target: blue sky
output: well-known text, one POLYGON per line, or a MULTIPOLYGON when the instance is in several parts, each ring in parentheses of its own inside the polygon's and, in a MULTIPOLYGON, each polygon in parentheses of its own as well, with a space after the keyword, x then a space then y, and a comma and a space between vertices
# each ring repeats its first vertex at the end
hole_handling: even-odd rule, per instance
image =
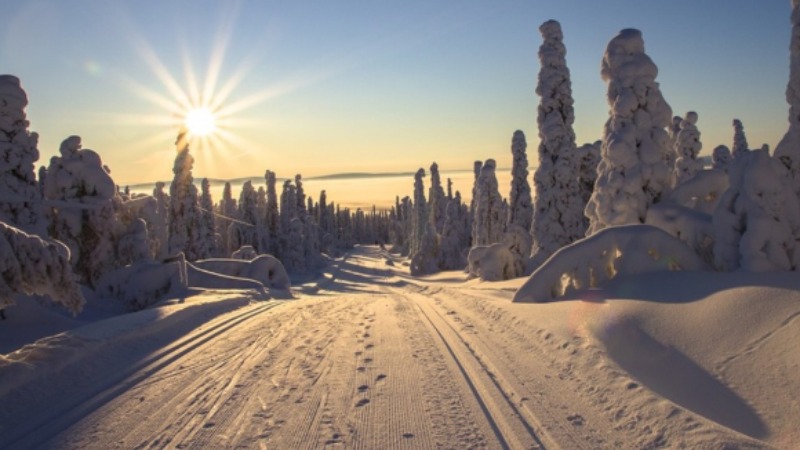
POLYGON ((198 142, 193 147, 196 176, 227 178, 262 174, 267 168, 284 176, 356 171, 411 171, 437 161, 443 170, 469 169, 475 159, 497 158, 500 167, 510 164, 510 142, 513 131, 521 128, 528 137, 530 161, 534 162, 538 141, 536 123, 539 25, 550 18, 562 22, 576 108, 576 132, 579 143, 600 139, 608 108, 598 66, 607 42, 623 27, 642 29, 647 52, 659 68, 658 82, 675 115, 697 110, 706 155, 717 145, 732 143, 731 119, 741 118, 752 148, 767 142, 773 149, 787 127, 784 93, 788 73, 789 1, 720 0, 667 2, 622 0, 505 1, 408 1, 398 2, 342 1, 289 2, 131 1, 78 0, 67 2, 34 0, 6 5, 1 19, 0 70, 19 76, 31 102, 27 110, 32 130, 40 133, 41 164, 55 154, 62 139, 74 133, 82 136, 85 147, 98 151, 119 184, 170 178, 177 120, 164 103, 178 103, 162 75, 168 72, 179 88, 189 92, 193 75, 201 92, 211 66, 219 69, 214 91, 233 86, 221 107, 239 106, 229 113, 215 147, 198 142), (153 63, 163 66, 161 78, 153 63))

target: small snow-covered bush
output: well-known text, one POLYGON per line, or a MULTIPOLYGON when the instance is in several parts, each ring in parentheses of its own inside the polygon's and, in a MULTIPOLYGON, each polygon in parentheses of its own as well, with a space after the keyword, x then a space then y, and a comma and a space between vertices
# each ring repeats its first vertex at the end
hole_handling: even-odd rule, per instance
POLYGON ((251 260, 257 257, 258 254, 251 244, 242 246, 231 254, 231 259, 246 260, 251 260))
POLYGON ((483 281, 500 281, 510 279, 515 276, 515 258, 506 243, 496 243, 488 246, 476 246, 470 249, 468 256, 468 270, 470 278, 478 277, 483 281))
POLYGON ((130 310, 137 311, 148 307, 165 298, 170 294, 177 295, 187 287, 187 283, 184 260, 180 257, 178 260, 166 263, 146 260, 142 260, 105 274, 98 282, 95 291, 98 295, 113 297, 124 303, 130 310))
POLYGON ((291 285, 290 279, 282 263, 276 258, 270 255, 259 255, 253 259, 245 261, 236 259, 231 259, 215 258, 196 261, 192 263, 195 267, 203 270, 233 277, 244 278, 258 281, 266 287, 275 289, 288 290, 291 285))
POLYGON ((17 294, 40 295, 47 296, 55 302, 60 304, 72 313, 77 314, 82 308, 85 301, 78 286, 75 282, 70 268, 68 247, 58 241, 46 241, 35 235, 31 235, 0 221, 0 310, 13 303, 13 296, 17 294))
POLYGON ((533 273, 514 295, 513 302, 545 302, 568 293, 572 289, 583 289, 600 286, 605 282, 617 276, 667 270, 703 270, 708 268, 705 262, 691 249, 682 242, 661 229, 648 225, 627 225, 606 228, 588 237, 560 249, 533 273))

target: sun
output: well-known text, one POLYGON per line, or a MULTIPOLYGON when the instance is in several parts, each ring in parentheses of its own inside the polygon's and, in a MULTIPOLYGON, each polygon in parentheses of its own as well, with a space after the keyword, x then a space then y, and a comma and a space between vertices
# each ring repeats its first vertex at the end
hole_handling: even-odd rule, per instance
POLYGON ((185 119, 185 124, 190 133, 193 135, 202 137, 210 135, 216 131, 216 117, 212 111, 205 107, 200 107, 189 110, 186 114, 185 119))

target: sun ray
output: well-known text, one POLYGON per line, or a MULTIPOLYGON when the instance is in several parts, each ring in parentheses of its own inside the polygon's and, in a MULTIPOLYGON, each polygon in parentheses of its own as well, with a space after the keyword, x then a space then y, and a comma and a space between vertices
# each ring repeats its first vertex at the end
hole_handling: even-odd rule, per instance
POLYGON ((120 75, 120 78, 125 85, 140 97, 160 107, 173 114, 182 114, 186 108, 174 100, 167 97, 124 75, 120 75))
POLYGON ((216 32, 213 46, 206 73, 205 81, 203 89, 202 102, 202 106, 210 107, 214 94, 230 40, 235 23, 242 2, 234 2, 233 7, 226 10, 227 14, 222 19, 222 23, 216 32))
POLYGON ((148 66, 167 89, 170 93, 181 106, 186 109, 190 109, 192 105, 189 97, 185 91, 181 88, 177 81, 158 57, 152 47, 142 38, 136 35, 135 40, 135 48, 148 66))
POLYGON ((185 78, 187 85, 187 93, 192 106, 196 108, 201 106, 201 102, 199 86, 197 80, 189 54, 188 47, 182 46, 181 56, 185 78))

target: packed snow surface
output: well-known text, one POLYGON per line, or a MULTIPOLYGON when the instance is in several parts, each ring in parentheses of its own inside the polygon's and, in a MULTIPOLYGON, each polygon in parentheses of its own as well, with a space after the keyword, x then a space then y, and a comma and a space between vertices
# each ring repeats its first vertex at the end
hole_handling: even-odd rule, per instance
POLYGON ((623 449, 658 448, 721 449, 790 448, 800 441, 798 393, 800 356, 800 282, 794 273, 655 272, 615 278, 601 289, 581 290, 551 303, 511 303, 523 279, 489 283, 466 279, 464 272, 445 272, 425 277, 411 277, 401 259, 375 247, 357 247, 348 256, 333 263, 315 280, 293 288, 294 300, 264 302, 256 291, 199 291, 132 314, 118 315, 99 311, 102 299, 92 299, 77 319, 56 319, 35 302, 20 302, 6 310, 9 319, 0 322, 0 342, 26 329, 53 333, 0 358, 0 448, 501 448, 623 449))

